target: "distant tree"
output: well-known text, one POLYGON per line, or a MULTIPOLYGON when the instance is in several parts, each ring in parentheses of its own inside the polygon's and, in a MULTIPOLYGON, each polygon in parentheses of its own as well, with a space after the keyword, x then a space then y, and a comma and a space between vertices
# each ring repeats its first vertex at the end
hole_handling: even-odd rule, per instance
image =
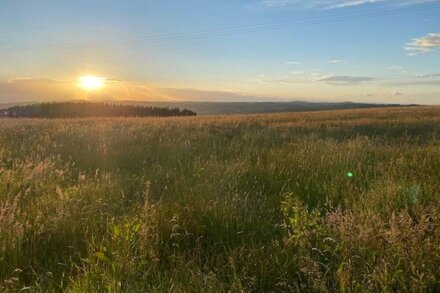
POLYGON ((0 117, 33 118, 75 118, 98 117, 160 117, 183 116, 195 116, 196 113, 187 109, 180 110, 179 108, 155 107, 144 106, 126 105, 108 103, 88 102, 69 102, 47 103, 43 103, 20 106, 16 106, 0 110, 0 117))

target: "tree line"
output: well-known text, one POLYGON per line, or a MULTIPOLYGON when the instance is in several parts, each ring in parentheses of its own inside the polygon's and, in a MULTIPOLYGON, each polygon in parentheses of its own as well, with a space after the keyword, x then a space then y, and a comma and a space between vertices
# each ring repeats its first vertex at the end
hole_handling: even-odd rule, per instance
POLYGON ((180 110, 179 108, 157 107, 130 105, 126 105, 98 102, 87 102, 68 102, 42 103, 27 105, 14 106, 9 108, 0 110, 0 116, 3 117, 28 118, 76 118, 99 117, 160 117, 183 116, 195 116, 196 113, 187 109, 180 110))

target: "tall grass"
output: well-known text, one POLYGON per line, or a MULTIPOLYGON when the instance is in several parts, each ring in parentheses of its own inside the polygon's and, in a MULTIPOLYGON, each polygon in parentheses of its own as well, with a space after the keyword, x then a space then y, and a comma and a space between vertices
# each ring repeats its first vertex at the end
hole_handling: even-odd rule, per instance
POLYGON ((440 291, 440 172, 440 108, 417 107, 377 110, 358 110, 297 114, 149 119, 11 120, 3 119, 0 127, 0 291, 144 292, 315 291, 440 291))

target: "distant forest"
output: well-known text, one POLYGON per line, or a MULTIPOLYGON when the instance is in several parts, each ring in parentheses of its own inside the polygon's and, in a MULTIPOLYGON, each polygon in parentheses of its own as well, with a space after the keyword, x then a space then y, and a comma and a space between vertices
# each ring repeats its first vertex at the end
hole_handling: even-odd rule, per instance
POLYGON ((75 118, 98 117, 160 117, 183 116, 195 116, 196 113, 187 109, 180 110, 179 108, 157 107, 151 106, 125 105, 108 103, 88 102, 83 101, 81 102, 68 102, 46 103, 41 103, 28 105, 16 106, 0 110, 0 117, 29 118, 75 118))

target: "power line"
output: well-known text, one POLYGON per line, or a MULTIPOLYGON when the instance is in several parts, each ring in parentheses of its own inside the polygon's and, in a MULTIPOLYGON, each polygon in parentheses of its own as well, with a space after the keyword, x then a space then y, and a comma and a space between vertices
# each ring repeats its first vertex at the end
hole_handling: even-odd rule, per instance
POLYGON ((30 46, 12 47, 0 48, 0 50, 48 50, 71 49, 93 48, 98 47, 126 44, 127 43, 151 41, 149 42, 166 42, 171 41, 193 39, 203 37, 212 37, 236 34, 253 32, 257 32, 281 29, 286 28, 291 28, 296 26, 338 22, 340 20, 345 20, 349 16, 353 17, 352 20, 381 16, 385 16, 425 10, 427 7, 420 8, 416 10, 412 9, 399 10, 391 9, 386 10, 382 9, 377 11, 381 14, 371 14, 376 11, 368 11, 368 13, 359 14, 355 15, 351 14, 341 15, 331 17, 302 19, 294 22, 283 22, 264 24, 237 26, 235 27, 205 30, 182 33, 160 34, 143 37, 120 39, 112 40, 92 41, 84 43, 68 44, 55 47, 45 45, 41 46, 30 46), (321 20, 317 22, 313 22, 314 19, 321 20))
POLYGON ((325 17, 312 17, 288 21, 275 22, 260 24, 235 26, 231 27, 192 31, 180 33, 159 34, 129 38, 106 40, 91 41, 72 44, 46 45, 21 46, 13 47, 0 47, 0 51, 7 52, 28 52, 41 51, 64 50, 98 48, 113 47, 137 44, 146 42, 151 43, 160 43, 177 41, 201 39, 221 37, 233 35, 290 29, 303 26, 336 23, 348 20, 359 20, 377 17, 390 16, 418 12, 433 8, 432 6, 424 5, 420 5, 417 7, 398 9, 388 8, 374 9, 361 13, 348 13, 325 17))

